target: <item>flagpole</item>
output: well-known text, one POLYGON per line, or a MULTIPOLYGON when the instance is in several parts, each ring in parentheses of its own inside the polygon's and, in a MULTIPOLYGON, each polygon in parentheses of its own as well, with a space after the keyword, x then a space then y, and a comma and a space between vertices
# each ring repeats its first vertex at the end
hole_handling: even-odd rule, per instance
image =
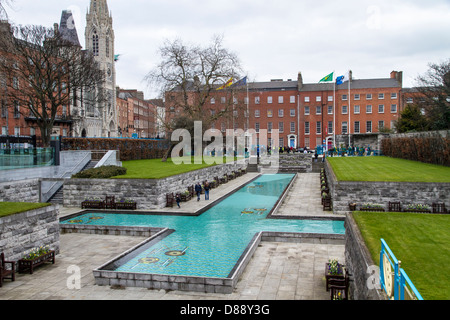
POLYGON ((335 122, 336 116, 335 117, 336 111, 336 82, 334 82, 333 99, 333 134, 333 146, 335 149, 336 145, 336 135, 335 137, 336 126, 335 122))
POLYGON ((351 132, 351 95, 350 90, 351 84, 350 69, 348 75, 349 75, 348 94, 349 107, 348 109, 349 119, 348 128, 348 132, 349 146, 350 148, 351 142, 350 134, 351 132))

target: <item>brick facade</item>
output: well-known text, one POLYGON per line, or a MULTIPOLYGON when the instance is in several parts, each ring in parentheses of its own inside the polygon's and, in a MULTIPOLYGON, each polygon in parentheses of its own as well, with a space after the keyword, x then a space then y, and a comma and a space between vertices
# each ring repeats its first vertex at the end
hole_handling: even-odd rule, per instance
MULTIPOLYGON (((273 80, 269 82, 260 82, 248 83, 248 90, 241 90, 231 94, 226 90, 220 90, 212 93, 210 100, 204 107, 204 113, 216 113, 230 106, 230 99, 234 99, 233 111, 229 111, 227 115, 213 122, 210 127, 219 130, 224 134, 227 129, 236 128, 244 129, 267 130, 269 142, 278 139, 279 146, 306 147, 313 149, 328 137, 331 141, 334 135, 377 133, 384 130, 394 129, 394 124, 400 114, 402 82, 402 73, 393 71, 389 78, 377 79, 352 79, 349 93, 348 82, 336 86, 332 83, 304 84, 300 72, 297 81, 273 80), (271 129, 279 129, 278 137, 271 135, 271 129)), ((166 99, 168 120, 181 111, 176 109, 171 103, 171 99, 166 99)))

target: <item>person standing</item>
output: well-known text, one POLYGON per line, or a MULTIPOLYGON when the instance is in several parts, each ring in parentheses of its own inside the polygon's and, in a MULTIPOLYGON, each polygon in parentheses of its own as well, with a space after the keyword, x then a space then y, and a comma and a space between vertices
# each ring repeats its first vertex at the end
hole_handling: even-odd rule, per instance
POLYGON ((210 187, 209 182, 206 181, 204 185, 205 195, 205 200, 209 200, 209 193, 210 187))
POLYGON ((180 194, 177 193, 176 196, 176 202, 179 209, 180 207, 180 200, 181 202, 180 194))
POLYGON ((202 189, 202 188, 199 182, 195 185, 195 191, 197 195, 197 201, 200 201, 200 196, 202 189))

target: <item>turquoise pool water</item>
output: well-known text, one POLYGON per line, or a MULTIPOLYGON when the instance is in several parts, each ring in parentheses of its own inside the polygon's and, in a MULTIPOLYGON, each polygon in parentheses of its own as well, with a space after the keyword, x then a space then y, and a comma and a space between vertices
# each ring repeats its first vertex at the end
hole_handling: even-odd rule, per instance
POLYGON ((115 271, 209 277, 227 277, 255 234, 262 231, 345 234, 344 221, 316 220, 275 219, 266 219, 266 217, 294 175, 290 174, 274 174, 272 175, 263 175, 239 190, 210 209, 198 216, 178 216, 94 213, 85 214, 60 223, 92 224, 99 225, 146 226, 174 229, 175 231, 160 241, 119 266, 115 271))

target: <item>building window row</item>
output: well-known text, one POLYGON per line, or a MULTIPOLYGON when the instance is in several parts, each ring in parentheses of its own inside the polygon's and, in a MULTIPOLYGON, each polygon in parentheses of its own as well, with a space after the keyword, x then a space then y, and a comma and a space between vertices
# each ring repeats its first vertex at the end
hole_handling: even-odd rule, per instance
MULTIPOLYGON (((284 96, 278 96, 277 100, 279 105, 280 104, 284 104, 285 102, 284 96)), ((254 104, 258 104, 257 105, 261 104, 261 97, 257 95, 254 99, 254 104)), ((296 96, 290 96, 289 99, 289 103, 293 104, 296 103, 296 96)), ((273 104, 273 96, 268 96, 267 99, 267 103, 269 104, 273 104)), ((223 105, 227 102, 227 98, 225 97, 220 97, 220 101, 223 105)), ((216 103, 216 98, 212 97, 210 100, 211 105, 216 103)), ((246 106, 249 102, 249 100, 246 96, 244 99, 244 103, 246 106)), ((233 98, 233 102, 236 104, 238 103, 237 98, 233 98)))
MULTIPOLYGON (((278 109, 278 116, 279 118, 283 118, 284 116, 284 109, 278 109)), ((255 117, 257 118, 261 117, 261 113, 259 109, 255 109, 254 114, 255 117)), ((272 109, 268 109, 267 112, 267 117, 272 118, 273 116, 273 111, 272 109)), ((296 110, 294 109, 290 109, 290 114, 289 112, 290 117, 295 117, 296 113, 296 110)))
MULTIPOLYGON (((378 100, 384 100, 386 96, 384 93, 378 93, 378 100)), ((365 94, 366 101, 367 100, 372 100, 373 98, 373 94, 369 93, 367 94, 365 94)), ((354 100, 360 100, 363 95, 359 94, 354 94, 353 97, 354 100)), ((341 96, 341 100, 343 101, 347 101, 348 99, 348 94, 342 94, 341 96)), ((396 93, 391 93, 390 96, 391 99, 398 99, 398 94, 396 93)))

